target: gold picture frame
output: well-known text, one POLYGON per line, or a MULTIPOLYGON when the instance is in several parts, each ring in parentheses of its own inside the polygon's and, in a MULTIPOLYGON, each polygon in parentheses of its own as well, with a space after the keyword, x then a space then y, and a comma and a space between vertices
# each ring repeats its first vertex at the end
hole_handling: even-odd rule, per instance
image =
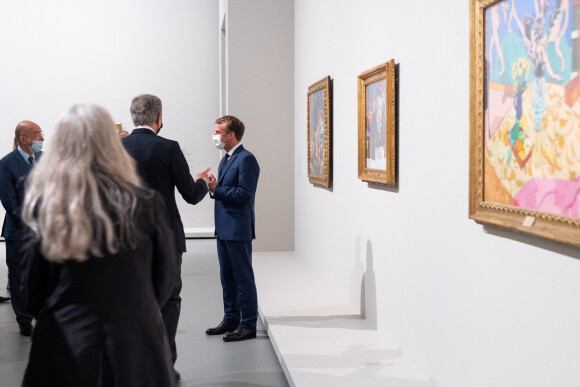
POLYGON ((329 75, 312 84, 308 89, 307 96, 307 163, 308 175, 310 183, 328 188, 331 186, 332 174, 332 148, 331 144, 332 138, 331 111, 332 106, 331 101, 331 80, 329 75))
MULTIPOLYGON (((574 193, 580 183, 580 151, 576 156, 574 150, 580 143, 580 116, 572 114, 580 110, 580 78, 571 55, 566 52, 580 47, 572 35, 578 33, 579 27, 563 28, 563 18, 558 18, 559 9, 551 2, 539 7, 534 7, 534 0, 501 1, 495 0, 470 0, 470 153, 469 176, 469 217, 478 223, 529 234, 580 247, 580 196, 574 193), (548 14, 552 15, 552 23, 545 28, 533 30, 547 36, 536 41, 544 41, 546 45, 535 47, 523 25, 531 23, 537 25, 545 21, 548 14), (559 39, 565 33, 571 38, 560 42, 561 56, 552 48, 546 49, 551 39, 559 39), (529 50, 543 50, 546 54, 531 56, 529 50), (558 32, 550 31, 554 24, 563 29, 558 32)), ((560 5, 571 10, 571 0, 564 0, 560 5)))
POLYGON ((387 62, 364 72, 358 76, 358 178, 364 181, 392 186, 396 185, 396 109, 395 61, 392 59, 387 62))

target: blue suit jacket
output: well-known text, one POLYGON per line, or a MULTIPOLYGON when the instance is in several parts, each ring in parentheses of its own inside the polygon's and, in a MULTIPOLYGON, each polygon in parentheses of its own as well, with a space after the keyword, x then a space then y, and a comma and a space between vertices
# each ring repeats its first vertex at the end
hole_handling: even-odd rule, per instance
POLYGON ((186 160, 177 142, 159 136, 149 129, 134 129, 130 135, 122 140, 126 150, 136 161, 139 174, 148 187, 157 191, 161 194, 165 202, 174 234, 176 238, 176 244, 179 252, 186 252, 184 229, 175 199, 175 187, 186 201, 191 204, 196 204, 202 200, 208 191, 206 183, 202 180, 194 181, 186 160))
MULTIPOLYGON (((24 196, 24 182, 31 168, 16 148, 0 160, 0 200, 6 212, 1 234, 5 239, 12 240, 20 240, 22 227, 21 216, 21 212, 24 196)), ((43 152, 39 152, 35 154, 36 161, 38 161, 43 152)))
POLYGON ((234 152, 226 164, 225 157, 221 161, 218 173, 218 183, 212 196, 215 201, 214 211, 215 221, 215 232, 217 237, 222 240, 249 241, 255 239, 255 220, 254 203, 260 169, 257 161, 253 154, 240 145, 234 152))

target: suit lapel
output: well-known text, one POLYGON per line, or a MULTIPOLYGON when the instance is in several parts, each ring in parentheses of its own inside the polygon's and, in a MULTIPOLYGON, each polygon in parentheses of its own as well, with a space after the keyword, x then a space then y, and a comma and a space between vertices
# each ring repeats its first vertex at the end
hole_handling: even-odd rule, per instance
POLYGON ((26 162, 18 150, 17 148, 14 152, 14 158, 18 174, 18 176, 22 176, 27 175, 30 169, 30 165, 26 162))
POLYGON ((238 154, 244 149, 242 145, 240 145, 235 151, 226 164, 221 166, 221 172, 219 176, 218 184, 221 183, 227 171, 230 167, 235 161, 237 157, 238 154))
POLYGON ((224 168, 224 166, 226 159, 225 155, 221 160, 218 169, 218 181, 221 181, 221 177, 223 176, 224 168))

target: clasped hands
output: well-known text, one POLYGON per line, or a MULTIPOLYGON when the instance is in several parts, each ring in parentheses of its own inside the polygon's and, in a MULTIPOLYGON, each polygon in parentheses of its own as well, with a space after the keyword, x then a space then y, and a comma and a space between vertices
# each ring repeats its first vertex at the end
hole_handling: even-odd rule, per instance
POLYGON ((196 176, 196 180, 202 178, 206 180, 208 187, 209 190, 213 193, 217 184, 217 180, 213 174, 209 173, 210 167, 204 171, 197 174, 196 176))

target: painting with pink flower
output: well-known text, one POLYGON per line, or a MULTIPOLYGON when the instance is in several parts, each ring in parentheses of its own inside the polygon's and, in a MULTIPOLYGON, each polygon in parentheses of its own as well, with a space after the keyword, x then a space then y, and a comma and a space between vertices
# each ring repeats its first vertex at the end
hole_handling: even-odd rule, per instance
POLYGON ((486 92, 487 108, 485 112, 485 199, 491 201, 559 215, 574 216, 556 203, 547 204, 548 197, 572 197, 575 182, 580 173, 580 80, 578 76, 579 41, 576 37, 580 27, 576 8, 571 6, 572 0, 504 0, 494 4, 485 10, 486 52, 486 92), (544 197, 543 201, 532 200, 531 193, 546 195, 548 190, 552 190, 552 194, 544 197), (553 190, 567 190, 559 193, 553 190))
POLYGON ((490 223, 580 245, 580 199, 579 193, 580 164, 580 9, 578 0, 470 0, 471 12, 471 128, 472 141, 470 149, 471 176, 470 189, 470 217, 485 223, 490 223), (578 233, 578 237, 572 237, 570 232, 578 233))

